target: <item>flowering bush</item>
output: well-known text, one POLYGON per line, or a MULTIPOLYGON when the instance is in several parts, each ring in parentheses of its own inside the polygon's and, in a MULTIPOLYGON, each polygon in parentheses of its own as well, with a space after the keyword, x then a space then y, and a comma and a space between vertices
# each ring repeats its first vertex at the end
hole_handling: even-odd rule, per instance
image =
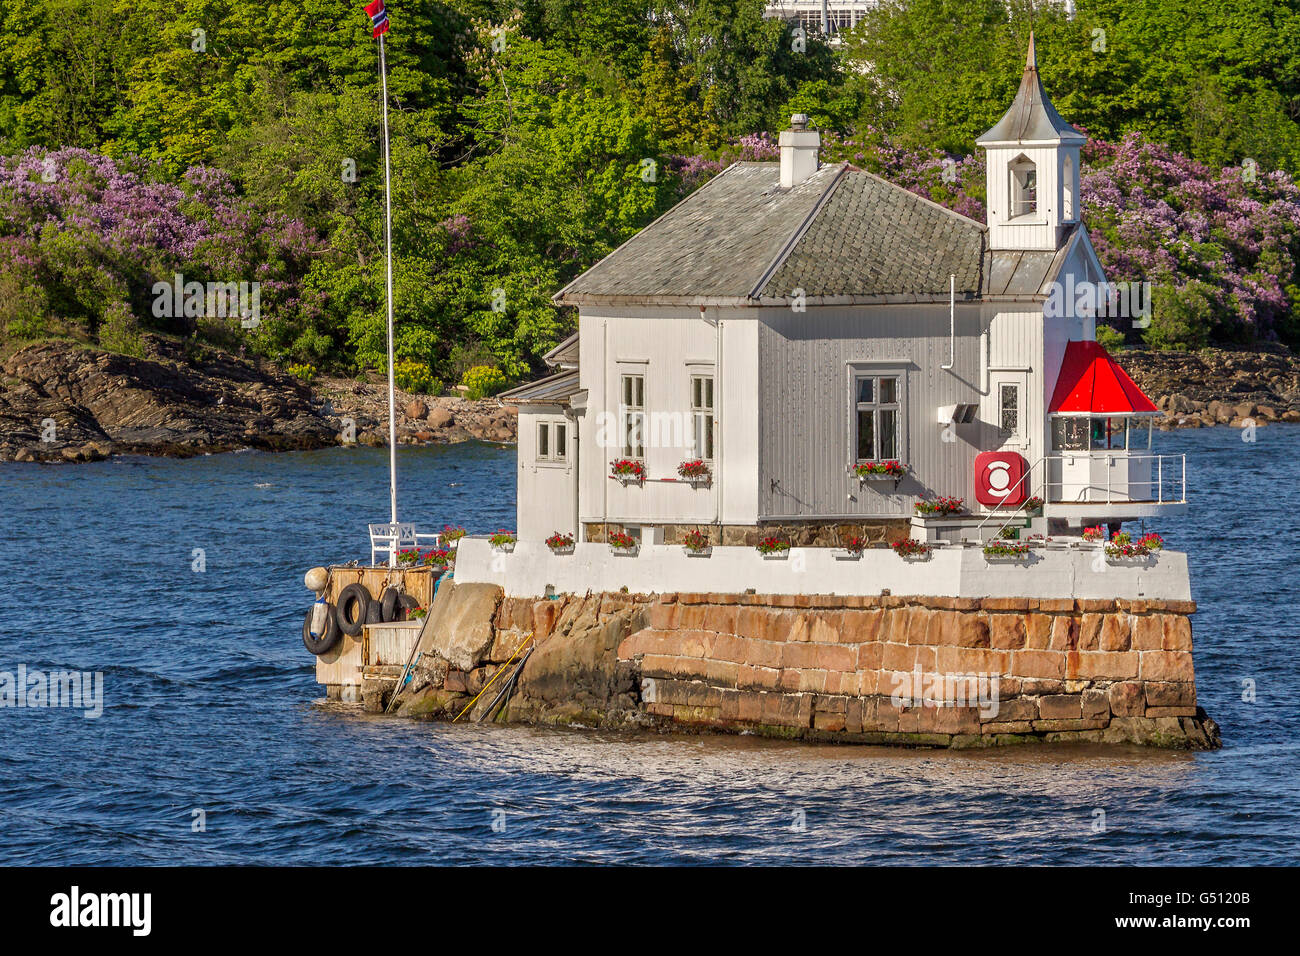
POLYGON ((1008 541, 999 539, 986 543, 983 548, 983 553, 989 557, 1020 557, 1028 554, 1030 549, 1028 544, 1008 541))
POLYGON ((394 363, 394 380, 397 387, 409 393, 438 395, 443 390, 443 382, 435 377, 427 364, 411 360, 405 360, 394 363))
POLYGON ((866 549, 868 542, 865 538, 858 536, 851 536, 843 542, 842 547, 847 551, 854 554, 860 554, 866 549))
POLYGON ((698 530, 693 530, 684 535, 682 541, 683 546, 689 551, 696 552, 701 552, 707 550, 711 547, 711 542, 706 534, 698 530))
POLYGON ((415 620, 421 620, 427 617, 428 609, 422 606, 418 606, 407 611, 408 619, 415 620))
POLYGON ((511 546, 515 544, 517 539, 513 532, 501 530, 489 536, 489 543, 494 548, 501 548, 511 546))
MULTIPOLYGON (((301 221, 262 212, 239 196, 226 173, 199 165, 186 170, 178 184, 165 182, 162 167, 129 156, 117 160, 76 147, 50 150, 34 147, 0 159, 0 335, 23 339, 61 335, 139 354, 139 331, 146 327, 173 334, 204 333, 282 359, 323 355, 329 346, 323 295, 304 286, 303 280, 323 246, 301 221), (258 323, 244 328, 237 308, 224 315, 194 315, 187 306, 177 315, 174 300, 154 286, 172 287, 180 274, 184 283, 258 283, 258 323)), ((208 312, 205 290, 202 312, 208 312)))
POLYGON ((300 364, 294 363, 287 366, 286 371, 292 376, 303 382, 308 384, 314 380, 317 374, 317 370, 315 366, 310 364, 300 364))
POLYGON ((860 478, 871 476, 883 476, 895 478, 901 478, 905 473, 907 468, 897 461, 885 461, 883 462, 869 462, 856 464, 853 469, 853 473, 860 478))
POLYGON ((700 459, 685 461, 678 466, 678 473, 682 478, 689 479, 706 479, 711 477, 711 473, 706 463, 700 459))
POLYGON ((916 512, 921 515, 947 515, 961 513, 964 509, 964 500, 957 497, 941 497, 934 500, 917 500, 915 507, 916 512))
POLYGON ((442 542, 449 547, 455 548, 457 544, 467 533, 464 527, 448 525, 444 526, 441 536, 442 542))
POLYGON ((1044 499, 1038 496, 1031 496, 1026 500, 1022 506, 1024 510, 1029 512, 1040 511, 1044 505, 1044 499))
POLYGON ((566 550, 574 547, 575 541, 573 534, 557 532, 546 539, 546 545, 553 551, 562 550, 566 550))
POLYGON ((909 537, 891 542, 891 547, 895 553, 902 557, 917 557, 927 555, 932 551, 932 546, 918 540, 909 537))
POLYGON ((1105 529, 1101 526, 1095 526, 1093 527, 1085 528, 1082 533, 1083 540, 1092 542, 1104 540, 1105 534, 1105 529))
POLYGON ((461 384, 467 388, 467 398, 475 400, 493 395, 503 390, 507 383, 507 378, 502 371, 492 366, 480 365, 468 369, 464 374, 461 384))
POLYGON ((637 545, 637 540, 631 535, 624 532, 611 532, 608 537, 608 541, 611 547, 616 550, 623 550, 628 551, 636 549, 637 545))
POLYGON ((406 549, 399 551, 398 562, 399 566, 414 566, 420 559, 420 552, 416 549, 406 549))
POLYGON ((760 540, 756 547, 761 554, 775 554, 788 551, 790 549, 790 545, 788 541, 772 536, 760 540))
POLYGON ((644 480, 646 473, 644 463, 634 459, 622 458, 611 463, 611 476, 619 478, 644 480))
POLYGON ((444 567, 451 561, 451 552, 444 549, 432 549, 421 554, 421 563, 430 566, 444 567))

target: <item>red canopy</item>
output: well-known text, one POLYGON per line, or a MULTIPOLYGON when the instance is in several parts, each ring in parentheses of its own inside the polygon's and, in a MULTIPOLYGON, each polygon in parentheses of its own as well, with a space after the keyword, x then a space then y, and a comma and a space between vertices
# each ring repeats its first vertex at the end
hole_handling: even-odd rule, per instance
POLYGON ((1158 413, 1158 409, 1129 376, 1096 341, 1070 341, 1067 347, 1049 409, 1050 414, 1116 416, 1158 413))

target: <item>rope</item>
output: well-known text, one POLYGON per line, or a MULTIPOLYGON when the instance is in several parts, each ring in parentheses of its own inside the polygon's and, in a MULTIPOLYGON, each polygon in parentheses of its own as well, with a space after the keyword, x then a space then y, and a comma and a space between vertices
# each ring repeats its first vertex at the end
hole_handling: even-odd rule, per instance
POLYGON ((526 645, 534 638, 531 631, 526 638, 519 646, 509 660, 499 669, 482 689, 451 722, 456 723, 483 695, 494 682, 506 671, 526 645))
POLYGON ((497 712, 498 705, 504 697, 506 703, 502 706, 508 706, 509 700, 519 676, 535 648, 535 646, 524 655, 503 687, 489 705, 487 709, 479 717, 476 722, 482 722, 497 712))

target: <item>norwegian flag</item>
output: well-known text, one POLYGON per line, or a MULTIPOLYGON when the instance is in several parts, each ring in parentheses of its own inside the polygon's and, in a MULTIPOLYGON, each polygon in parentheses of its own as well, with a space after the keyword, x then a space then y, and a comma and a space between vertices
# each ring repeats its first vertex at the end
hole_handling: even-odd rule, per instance
POLYGON ((373 29, 373 37, 377 38, 389 31, 389 24, 388 17, 383 0, 373 0, 363 8, 371 18, 373 29))

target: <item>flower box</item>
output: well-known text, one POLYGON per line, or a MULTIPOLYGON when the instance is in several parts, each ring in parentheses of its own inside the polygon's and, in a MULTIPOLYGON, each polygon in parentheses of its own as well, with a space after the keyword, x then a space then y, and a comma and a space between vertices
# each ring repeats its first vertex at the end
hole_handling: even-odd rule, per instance
POLYGON ((678 467, 678 474, 682 480, 696 487, 711 484, 712 474, 706 463, 701 458, 682 462, 678 467))
POLYGON ((987 542, 983 547, 983 553, 987 561, 1012 563, 1027 560, 1030 553, 1030 545, 1022 543, 1015 543, 1004 539, 987 542))
POLYGON ((866 539, 854 535, 842 543, 841 549, 836 550, 834 556, 836 560, 857 560, 861 558, 863 552, 868 545, 866 539))
POLYGON ((613 555, 635 556, 639 549, 639 544, 635 538, 623 532, 614 532, 609 535, 608 541, 613 555))
POLYGON ((953 497, 941 497, 933 500, 918 500, 915 505, 915 510, 918 515, 929 517, 942 517, 959 514, 965 511, 964 499, 953 497))
POLYGON ((512 532, 502 530, 489 536, 489 543, 492 549, 499 553, 509 553, 513 552, 517 540, 515 536, 512 532))
POLYGON ((564 555, 573 554, 575 549, 575 540, 573 535, 557 532, 546 540, 546 544, 553 554, 560 555, 564 555))
POLYGON ((689 556, 706 557, 710 555, 712 550, 712 545, 707 535, 697 530, 689 532, 683 537, 682 544, 684 552, 689 556))
POLYGON ((756 548, 765 560, 785 560, 789 557, 790 542, 774 537, 768 537, 759 541, 756 548))
POLYGON ((625 485, 632 483, 642 483, 646 477, 645 465, 639 460, 625 458, 617 460, 611 463, 611 477, 625 485))
POLYGON ((904 476, 907 470, 906 466, 897 461, 883 461, 881 462, 865 462, 856 464, 850 467, 850 473, 861 481, 876 480, 889 480, 898 483, 904 476))
POLYGON ((902 558, 909 561, 917 561, 928 560, 932 553, 934 546, 909 537, 909 538, 891 542, 891 549, 902 558))

